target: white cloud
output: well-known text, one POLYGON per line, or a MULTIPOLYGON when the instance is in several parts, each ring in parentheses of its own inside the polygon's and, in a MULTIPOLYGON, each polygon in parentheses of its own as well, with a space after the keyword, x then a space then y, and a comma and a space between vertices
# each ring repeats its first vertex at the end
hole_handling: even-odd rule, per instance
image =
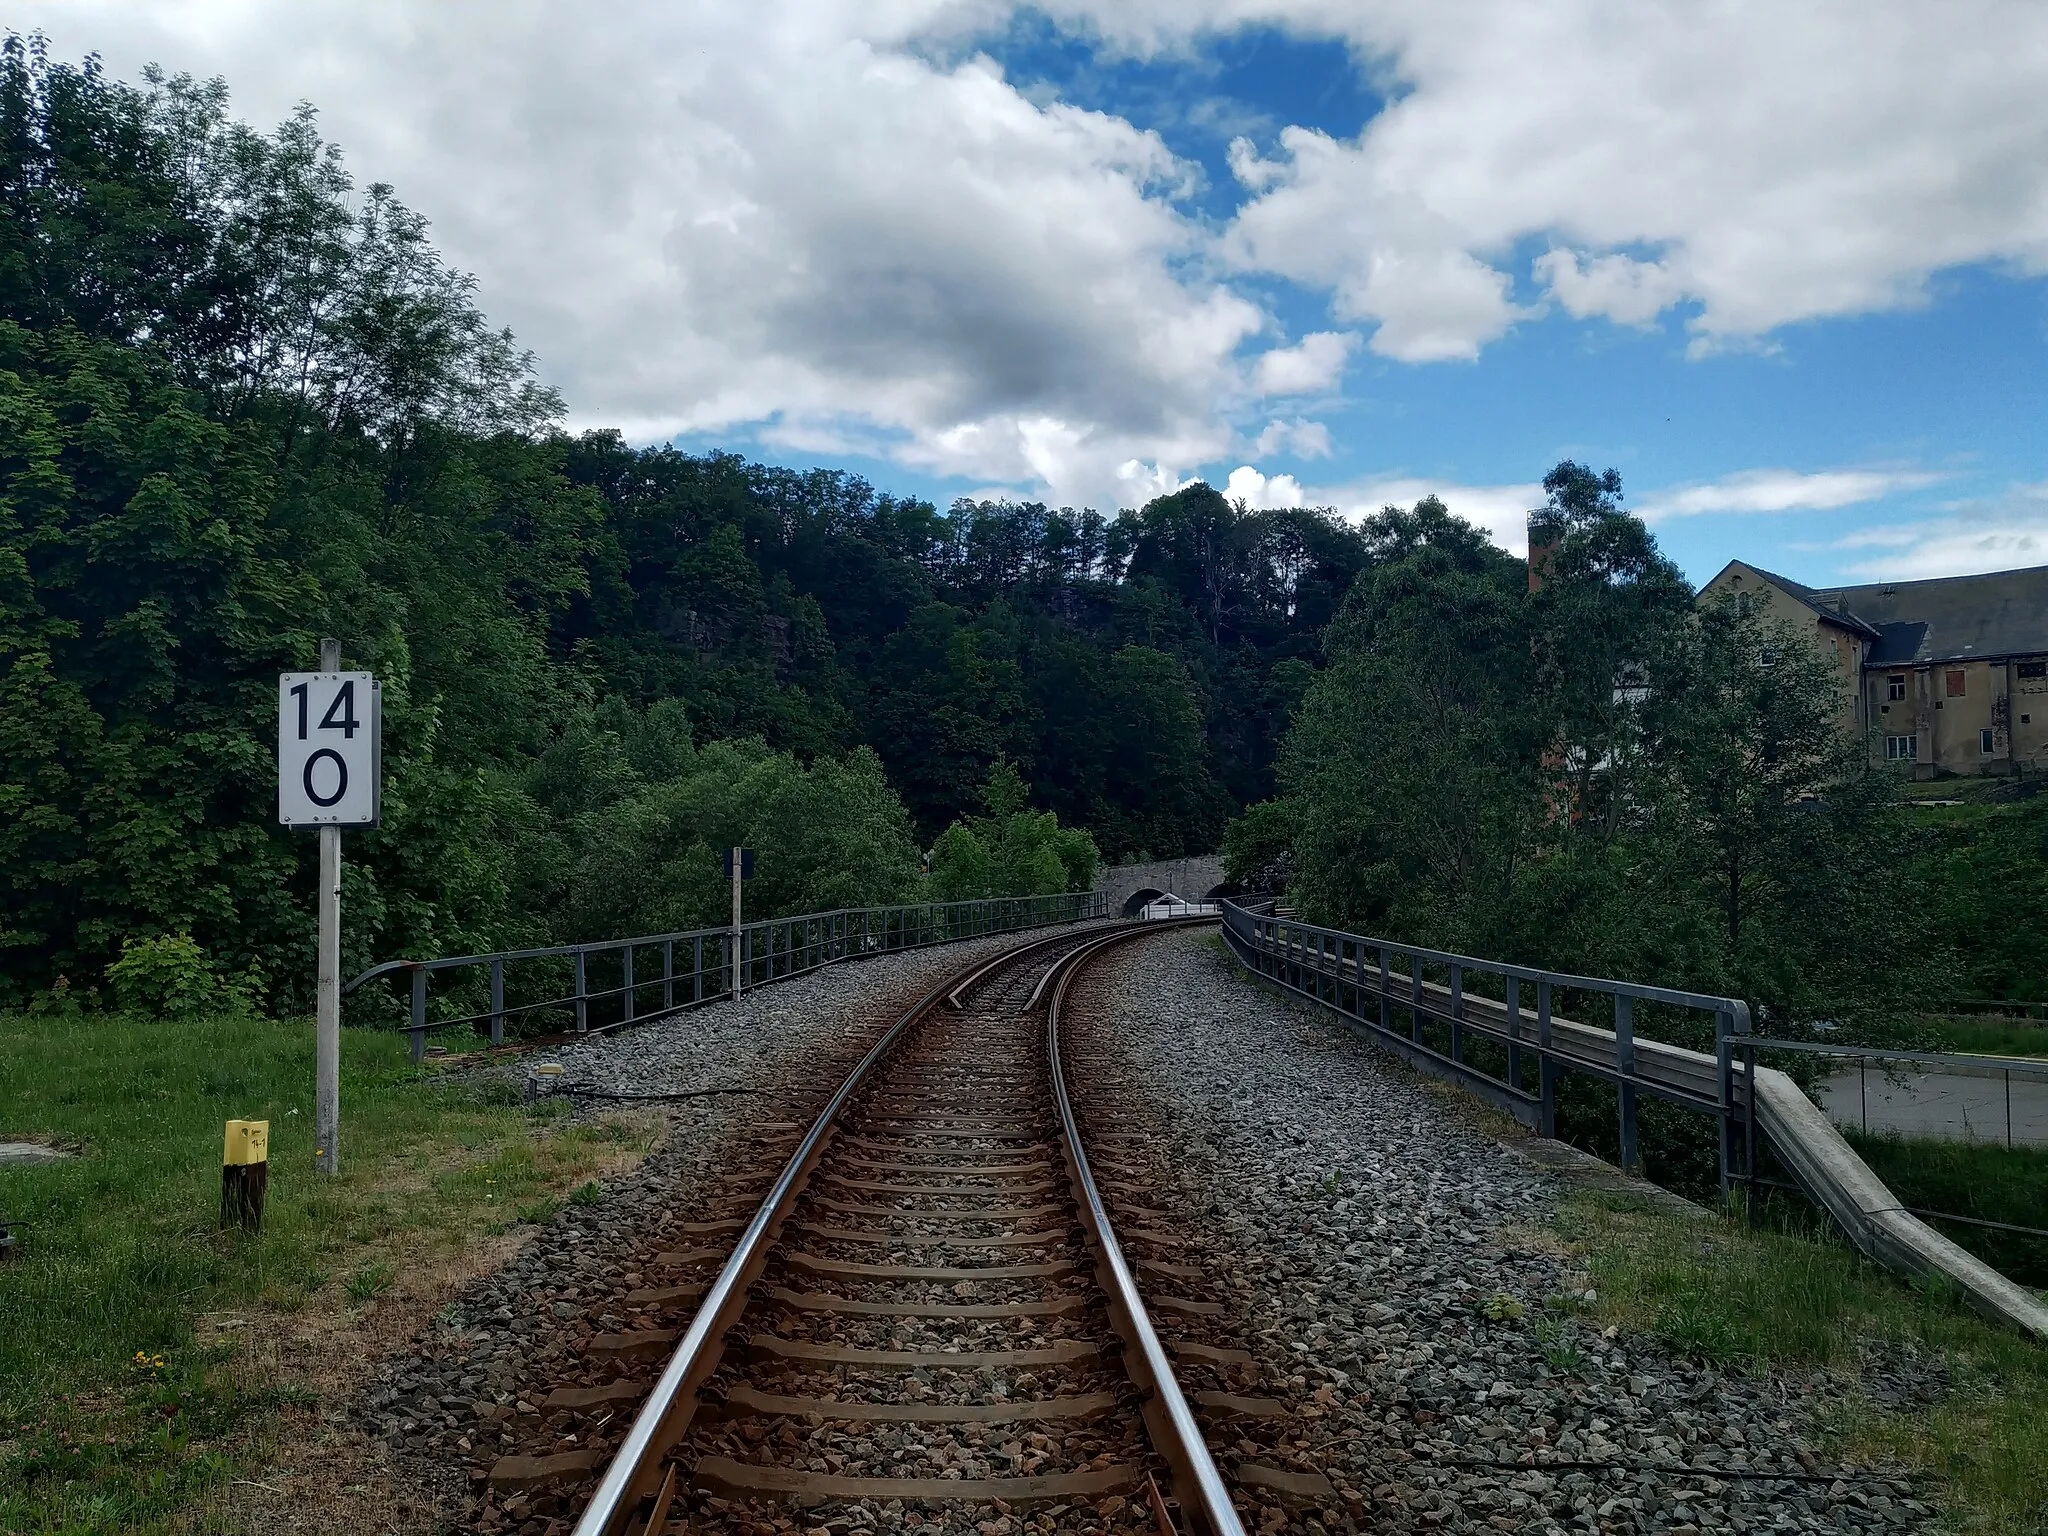
POLYGON ((1535 260, 1532 271, 1549 291, 1574 317, 1604 316, 1618 323, 1641 326, 1652 324, 1660 313, 1685 295, 1682 282, 1665 263, 1640 261, 1618 253, 1584 259, 1576 252, 1554 248, 1535 260))
POLYGON ((1304 504, 1302 487, 1295 477, 1283 474, 1268 477, 1251 465, 1242 465, 1230 472, 1222 493, 1233 502, 1242 501, 1253 508, 1264 510, 1298 508, 1304 504))
POLYGON ((1473 486, 1417 477, 1401 477, 1362 481, 1315 495, 1318 502, 1326 500, 1353 517, 1369 515, 1388 505, 1408 507, 1428 496, 1437 496, 1452 514, 1480 528, 1493 542, 1517 558, 1526 555, 1528 510, 1544 505, 1545 494, 1540 483, 1473 486))
POLYGON ((1833 509, 1880 500, 1900 492, 1924 488, 1944 478, 1938 474, 1923 471, 1841 470, 1811 472, 1761 468, 1732 473, 1712 482, 1681 487, 1655 493, 1636 509, 1649 521, 1710 513, 1751 513, 1833 509))
POLYGON ((1483 530, 1498 546, 1519 557, 1526 553, 1527 510, 1544 504, 1544 491, 1538 483, 1485 486, 1469 486, 1417 477, 1382 477, 1335 485, 1302 485, 1293 475, 1266 475, 1250 464, 1233 469, 1223 490, 1229 499, 1242 499, 1253 508, 1328 507, 1353 520, 1369 516, 1390 505, 1406 508, 1429 496, 1437 496, 1451 513, 1483 530))
POLYGON ((1253 386, 1260 395, 1287 396, 1329 392, 1341 380, 1345 363, 1359 340, 1354 334, 1341 332, 1318 332, 1306 335, 1294 347, 1270 349, 1259 357, 1253 373, 1253 386))
MULTIPOLYGON (((1210 33, 1262 22, 1344 41, 1391 105, 1347 139, 1298 126, 1229 154, 1247 202, 1220 235, 1182 205, 1198 174, 1130 122, 1014 89, 972 44, 1017 9, 999 0, 618 0, 597 19, 557 0, 77 0, 46 15, 60 54, 99 49, 118 75, 152 62, 229 79, 241 114, 265 123, 312 99, 361 180, 386 179, 429 218, 452 261, 479 274, 484 306, 536 350, 581 423, 618 424, 636 438, 752 428, 783 444, 862 444, 908 467, 1070 500, 1128 504, 1245 450, 1256 400, 1336 391, 1356 347, 1406 362, 1469 359, 1538 307, 1640 326, 1680 305, 1703 346, 1741 345, 1794 321, 1916 303, 1931 272, 1973 261, 2048 270, 2048 8, 2023 0, 1953 0, 1942 7, 1608 0, 1046 0, 1106 48, 1192 50, 1210 33), (1250 286, 1275 275, 1327 291, 1336 326, 1285 345, 1250 286)), ((1328 431, 1309 423, 1255 439, 1255 454, 1327 452, 1328 431)))
POLYGON ((1268 158, 1241 144, 1231 162, 1249 197, 1230 244, 1239 262, 1327 287, 1338 315, 1380 322, 1372 350, 1403 360, 1470 357, 1515 320, 1516 247, 1532 238, 1553 247, 1528 272, 1541 293, 1573 314, 1638 325, 1679 304, 1704 346, 1738 344, 1795 321, 1915 304, 1933 272, 1971 262, 2048 272, 2048 8, 2028 0, 1953 0, 1940 6, 1867 4, 1867 0, 1727 0, 1723 3, 1483 0, 1064 0, 1134 51, 1171 49, 1204 32, 1264 21, 1346 41, 1392 103, 1348 140, 1291 128, 1268 158))
POLYGON ((1838 550, 1874 552, 1844 564, 1846 574, 1870 580, 1928 578, 2048 564, 2048 482, 2015 486, 2003 496, 1954 504, 1949 517, 1861 530, 1835 542, 1838 550))
POLYGON ((1330 457, 1335 450, 1326 424, 1298 418, 1289 421, 1273 420, 1262 430, 1254 444, 1254 452, 1262 457, 1284 452, 1300 458, 1330 457))
MULTIPOLYGON (((1037 486, 1074 499, 1113 496, 1128 484, 1166 483, 1227 451, 1250 383, 1242 348, 1271 329, 1265 311, 1204 270, 1209 233, 1178 205, 1196 175, 1155 136, 1111 115, 1026 99, 983 57, 936 64, 912 44, 993 16, 985 6, 923 0, 879 4, 620 3, 596 18, 559 4, 368 3, 358 0, 85 0, 47 18, 60 54, 100 49, 115 73, 132 76, 145 61, 229 80, 238 114, 268 124, 310 98, 360 181, 388 180, 425 215, 451 261, 478 274, 484 307, 536 351, 580 423, 617 424, 637 439, 763 424, 782 443, 871 440, 899 462, 938 474, 1037 486)), ((1306 382, 1329 346, 1317 340, 1284 354, 1268 371, 1306 382)))

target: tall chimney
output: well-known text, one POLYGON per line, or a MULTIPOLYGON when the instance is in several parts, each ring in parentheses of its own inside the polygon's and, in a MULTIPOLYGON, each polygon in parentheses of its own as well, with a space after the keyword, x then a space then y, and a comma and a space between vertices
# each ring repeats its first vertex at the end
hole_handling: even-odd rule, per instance
POLYGON ((1533 509, 1528 515, 1527 532, 1527 553, 1528 591, 1533 593, 1544 587, 1561 534, 1561 527, 1556 518, 1546 509, 1533 509))

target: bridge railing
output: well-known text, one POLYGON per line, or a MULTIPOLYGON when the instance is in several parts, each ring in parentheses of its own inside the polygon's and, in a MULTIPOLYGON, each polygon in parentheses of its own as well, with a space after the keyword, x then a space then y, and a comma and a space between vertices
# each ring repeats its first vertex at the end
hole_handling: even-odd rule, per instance
POLYGON ((1546 1135, 1555 1135, 1555 1081, 1565 1071, 1585 1073, 1617 1085, 1624 1164, 1636 1161, 1636 1103, 1641 1092, 1714 1116, 1720 1123, 1720 1169, 1724 1194, 1738 1178, 1749 1186, 1751 1212, 1760 1183, 1759 1142, 1766 1142, 1800 1189, 1825 1210, 1864 1255, 1910 1276, 1945 1275, 1979 1312, 2048 1342, 2048 1304, 1935 1230, 1899 1200, 1788 1075, 1757 1062, 1758 1049, 1802 1044, 1759 1039, 1742 1000, 1505 964, 1318 927, 1276 914, 1269 904, 1224 903, 1225 941, 1245 969, 1278 986, 1314 1000, 1421 1069, 1456 1082, 1546 1135), (1703 1032, 1711 1015, 1713 1053, 1635 1035, 1640 1012, 1659 1011, 1665 1033, 1703 1032), (1607 1027, 1559 1012, 1565 999, 1580 1013, 1609 1019, 1607 1027))
POLYGON ((372 966, 344 984, 343 996, 362 995, 375 983, 402 981, 409 989, 404 1016, 414 1062, 422 1060, 428 1031, 485 1026, 493 1046, 503 1044, 508 1021, 530 1034, 537 1019, 578 1035, 701 1005, 732 994, 735 945, 742 991, 848 960, 1107 915, 1104 893, 1092 891, 1043 896, 858 908, 758 920, 744 925, 422 960, 391 960, 372 966))
POLYGON ((1632 1170, 1639 1165, 1639 1100, 1644 1094, 1717 1117, 1721 1126, 1720 1170, 1723 1188, 1756 1173, 1754 1118, 1747 1111, 1746 1068, 1753 1060, 1751 1013, 1742 999, 1537 969, 1348 933, 1277 915, 1266 905, 1223 902, 1224 940, 1247 971, 1329 1007, 1414 1066, 1451 1080, 1545 1136, 1555 1136, 1557 1084, 1567 1070, 1605 1080, 1617 1089, 1621 1163, 1632 1170), (1711 1046, 1703 1052, 1637 1034, 1647 1016, 1661 1033, 1711 1046))

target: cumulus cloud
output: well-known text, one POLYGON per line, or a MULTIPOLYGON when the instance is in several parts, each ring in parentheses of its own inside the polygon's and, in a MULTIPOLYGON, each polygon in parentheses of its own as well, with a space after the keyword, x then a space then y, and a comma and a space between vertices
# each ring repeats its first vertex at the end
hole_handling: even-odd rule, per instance
POLYGON ((1552 249, 1537 259, 1532 272, 1567 311, 1579 318, 1603 316, 1621 324, 1647 326, 1684 295, 1684 285, 1675 272, 1661 261, 1642 261, 1619 253, 1586 258, 1568 249, 1552 249))
MULTIPOLYGON (((1209 233, 1180 206, 1196 175, 1155 135, 1108 114, 1026 99, 981 55, 940 62, 914 43, 988 19, 982 8, 924 0, 872 6, 808 3, 619 4, 598 21, 544 0, 503 4, 86 0, 49 19, 62 52, 97 48, 124 75, 149 62, 229 79, 240 114, 271 122, 311 98, 360 180, 386 179, 426 215, 453 262, 477 272, 486 308, 536 350, 579 422, 617 424, 638 439, 757 426, 785 445, 859 440, 916 469, 1094 496, 1178 477, 1228 450, 1235 406, 1250 396, 1246 355, 1271 328, 1264 310, 1200 268, 1209 233)), ((1312 339, 1286 351, 1266 372, 1304 387, 1330 371, 1330 342, 1312 339)))
POLYGON ((1285 452, 1299 458, 1329 457, 1335 449, 1325 423, 1297 418, 1292 420, 1273 420, 1262 430, 1254 444, 1254 453, 1263 457, 1285 452))
POLYGON ((1895 470, 1837 470, 1810 472, 1763 468, 1735 472, 1709 483, 1679 487, 1654 494, 1636 509, 1648 521, 1710 513, 1749 513, 1833 509, 1880 500, 1900 492, 1924 488, 1944 478, 1932 472, 1895 470))
POLYGON ((1259 357, 1253 373, 1254 388, 1260 395, 1285 396, 1322 393, 1333 389, 1341 379, 1345 362, 1358 342, 1355 335, 1342 332, 1319 332, 1306 335, 1294 347, 1270 349, 1259 357))
POLYGON ((1303 490, 1297 478, 1284 474, 1267 476, 1251 465, 1241 465, 1231 472, 1222 493, 1233 502, 1241 501, 1254 509, 1267 510, 1299 508, 1304 504, 1303 490))
MULTIPOLYGON (((2048 272, 2048 13, 2025 0, 1956 0, 1939 7, 1814 4, 1475 0, 1045 0, 1099 50, 1198 52, 1212 34, 1259 23, 1343 41, 1389 104, 1350 137, 1295 126, 1229 152, 1243 206, 1219 229, 1191 211, 1199 176, 1152 131, 1012 85, 974 46, 1017 10, 1003 0, 618 0, 598 21, 559 0, 77 0, 47 17, 60 53, 97 48, 122 75, 150 62, 229 79, 242 114, 266 122, 312 99, 361 180, 386 179, 429 218, 452 261, 479 274, 485 307, 535 348, 581 423, 619 424, 637 439, 746 429, 783 445, 850 444, 919 470, 1076 501, 1131 502, 1252 447, 1259 402, 1335 392, 1358 348, 1408 363, 1469 359, 1538 309, 1641 326, 1679 308, 1704 346, 1739 344, 1794 321, 1918 302, 1931 273, 1968 262, 2048 272), (1277 276, 1326 294, 1334 323, 1286 345, 1260 297, 1277 276)), ((1256 453, 1314 454, 1332 445, 1309 425, 1256 439, 1256 453)))
POLYGON ((1939 7, 1734 0, 1707 8, 1671 0, 1616 6, 1605 0, 1450 0, 1432 5, 1389 0, 1065 0, 1124 46, 1138 52, 1173 48, 1207 32, 1260 21, 1346 41, 1391 101, 1351 139, 1290 128, 1269 157, 1240 144, 1231 162, 1248 197, 1229 244, 1236 261, 1327 287, 1338 315, 1379 323, 1372 350, 1407 360, 1471 357, 1539 298, 1579 315, 1639 326, 1678 304, 1704 346, 1738 344, 1791 322, 1917 303, 1931 273, 1964 263, 1991 263, 2034 274, 2048 269, 2048 9, 2026 0, 1955 0, 1939 7), (1526 271, 1531 291, 1517 299, 1517 247, 1533 239, 1550 247, 1526 271))
POLYGON ((1333 489, 1325 499, 1350 516, 1366 516, 1388 505, 1407 507, 1434 494, 1452 514, 1480 528, 1496 544, 1517 558, 1526 555, 1528 511, 1543 505, 1546 497, 1540 482, 1494 485, 1463 485, 1450 481, 1413 477, 1368 480, 1333 489))
POLYGON ((1267 475, 1251 464, 1232 470, 1223 491, 1232 500, 1241 499, 1254 509, 1329 507, 1353 521, 1375 514, 1390 505, 1405 508, 1433 495, 1442 500, 1450 512, 1481 529, 1499 546, 1518 557, 1526 553, 1527 510, 1544 504, 1544 491, 1539 483, 1475 486, 1419 477, 1374 478, 1334 485, 1303 485, 1294 475, 1267 475))

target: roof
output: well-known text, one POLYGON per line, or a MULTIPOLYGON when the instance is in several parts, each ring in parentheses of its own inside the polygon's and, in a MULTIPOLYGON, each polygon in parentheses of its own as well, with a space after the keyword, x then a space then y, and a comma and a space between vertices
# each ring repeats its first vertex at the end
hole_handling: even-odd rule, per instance
POLYGON ((1812 594, 1824 604, 1851 612, 1877 630, 1879 637, 1865 664, 1879 666, 2048 654, 2048 565, 1983 574, 1827 589, 1812 594))
POLYGON ((1844 612, 1824 601, 1825 595, 1790 579, 1743 561, 1731 561, 1706 585, 1710 586, 1730 569, 1737 566, 1763 578, 1814 612, 1824 620, 1850 630, 1875 643, 1881 639, 1880 631, 1853 613, 1844 612))
POLYGON ((1842 605, 1827 601, 1830 595, 1805 586, 1788 578, 1752 565, 1750 569, 1785 591, 1824 619, 1850 629, 1873 641, 1881 639, 1879 629, 1856 613, 1846 610, 1842 605))
POLYGON ((1975 575, 1816 589, 1744 562, 1729 562, 1747 568, 1828 621, 1854 631, 1873 643, 1864 664, 1879 667, 2001 657, 2048 655, 2048 565, 1975 575))

